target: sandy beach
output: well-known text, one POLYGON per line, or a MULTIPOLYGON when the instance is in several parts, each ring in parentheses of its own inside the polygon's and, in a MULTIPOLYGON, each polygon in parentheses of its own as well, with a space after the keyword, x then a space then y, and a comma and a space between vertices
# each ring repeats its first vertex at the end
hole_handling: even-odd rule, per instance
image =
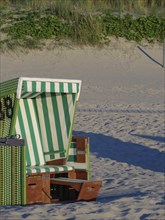
POLYGON ((142 47, 157 63, 148 58, 142 51, 138 49, 138 44, 121 40, 112 40, 111 44, 105 48, 93 48, 89 47, 77 48, 70 48, 58 47, 52 50, 35 51, 31 50, 26 53, 20 52, 8 52, 1 54, 1 61, 0 76, 2 81, 18 77, 18 76, 73 79, 82 79, 82 88, 76 114, 74 129, 74 134, 86 136, 90 137, 91 158, 91 179, 103 179, 103 185, 96 201, 92 202, 62 203, 42 205, 34 205, 23 207, 19 206, 15 207, 0 207, 0 220, 17 220, 21 219, 34 220, 73 220, 163 220, 165 216, 164 197, 164 189, 165 185, 164 178, 165 156, 164 148, 165 138, 165 122, 164 118, 165 114, 164 103, 164 69, 161 65, 163 64, 163 45, 156 44, 152 45, 148 44, 142 47))

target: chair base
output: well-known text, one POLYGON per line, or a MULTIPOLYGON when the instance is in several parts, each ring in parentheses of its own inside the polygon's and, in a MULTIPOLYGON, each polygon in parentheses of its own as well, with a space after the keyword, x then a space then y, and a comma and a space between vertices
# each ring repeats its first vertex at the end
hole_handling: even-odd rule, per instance
POLYGON ((26 178, 26 193, 27 195, 26 200, 26 204, 37 204, 42 203, 46 204, 47 203, 55 203, 63 201, 69 201, 73 202, 78 201, 91 201, 96 200, 102 184, 102 181, 91 181, 80 179, 78 179, 68 178, 68 173, 54 174, 46 173, 42 173, 44 174, 28 175, 26 178))

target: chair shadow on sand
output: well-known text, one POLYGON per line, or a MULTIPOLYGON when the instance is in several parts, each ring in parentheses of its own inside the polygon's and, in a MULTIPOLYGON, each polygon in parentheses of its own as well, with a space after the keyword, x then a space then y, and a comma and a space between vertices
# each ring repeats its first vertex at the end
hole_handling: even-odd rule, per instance
MULTIPOLYGON (((112 137, 97 133, 89 133, 77 131, 74 131, 74 135, 86 136, 90 138, 90 150, 91 152, 96 154, 97 156, 98 157, 109 158, 116 161, 125 163, 153 171, 158 172, 162 172, 163 174, 165 170, 164 165, 165 167, 165 153, 158 151, 160 150, 150 148, 139 144, 128 142, 124 142, 119 139, 114 138, 112 137)), ((150 139, 154 139, 153 140, 162 142, 163 139, 159 138, 161 137, 156 137, 146 136, 150 139)))

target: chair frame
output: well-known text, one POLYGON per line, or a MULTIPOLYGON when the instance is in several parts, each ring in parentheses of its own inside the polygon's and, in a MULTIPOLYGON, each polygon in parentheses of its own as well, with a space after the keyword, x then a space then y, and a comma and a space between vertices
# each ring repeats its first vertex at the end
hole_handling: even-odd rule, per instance
MULTIPOLYGON (((81 84, 81 80, 62 80, 56 79, 34 78, 20 77, 22 78, 7 81, 2 83, 1 82, 0 93, 0 161, 2 169, 0 169, 1 184, 0 189, 0 205, 22 205, 38 203, 51 203, 68 200, 83 200, 88 201, 95 200, 99 192, 102 182, 100 181, 89 181, 90 177, 90 160, 89 139, 86 137, 72 137, 72 132, 76 108, 76 104, 80 94, 81 84), (76 99, 72 107, 72 120, 67 130, 68 134, 66 153, 65 157, 50 160, 46 160, 44 164, 34 165, 36 162, 31 165, 26 165, 27 161, 27 152, 31 155, 27 141, 27 138, 21 135, 22 140, 17 133, 18 113, 20 108, 20 100, 23 99, 36 97, 46 91, 46 88, 50 94, 53 92, 59 94, 76 93, 76 99), (35 171, 37 173, 27 173, 26 166, 31 172, 35 171), (2 196, 4 193, 4 189, 7 196, 7 200, 2 196), (9 191, 8 195, 4 184, 8 186, 9 191), (45 171, 42 172, 42 165, 44 166, 45 171), (15 172, 11 167, 16 167, 15 172), (8 174, 11 178, 5 178, 8 174), (64 181, 60 181, 62 177, 64 181), (11 182, 15 182, 12 186, 11 182), (46 171, 47 168, 51 171, 46 171), (15 154, 15 161, 13 158, 15 154), (75 180, 77 185, 75 187, 75 180), (6 165, 8 162, 9 166, 6 165), (5 162, 3 159, 4 156, 5 162)), ((44 159, 49 152, 39 149, 41 155, 42 153, 44 159)), ((55 150, 49 154, 60 153, 55 150)), ((33 148, 34 153, 33 157, 35 157, 35 151, 33 148)), ((26 104, 30 106, 30 102, 26 104)), ((18 130, 22 130, 21 126, 18 130)), ((38 149, 38 143, 36 145, 38 149)))

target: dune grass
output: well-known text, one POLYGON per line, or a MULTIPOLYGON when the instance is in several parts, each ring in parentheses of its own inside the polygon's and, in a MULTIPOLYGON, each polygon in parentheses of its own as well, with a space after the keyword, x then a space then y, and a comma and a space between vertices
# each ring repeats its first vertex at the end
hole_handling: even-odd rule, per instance
POLYGON ((122 37, 128 40, 140 41, 144 39, 148 40, 150 42, 157 41, 162 42, 165 36, 165 19, 164 14, 161 14, 162 10, 165 6, 165 2, 161 0, 86 0, 4 0, 1 5, 1 18, 0 22, 1 28, 1 39, 0 44, 1 48, 8 48, 13 49, 19 46, 27 48, 41 48, 45 45, 45 40, 50 39, 55 42, 64 42, 68 41, 77 44, 93 45, 106 44, 110 43, 110 37, 122 37))
POLYGON ((163 0, 1 0, 1 7, 8 7, 23 8, 36 9, 55 8, 61 12, 62 13, 66 13, 74 7, 76 7, 80 9, 81 10, 86 10, 101 11, 106 9, 109 8, 113 11, 114 11, 120 14, 121 13, 126 11, 130 13, 133 13, 139 15, 150 15, 163 16, 164 12, 165 5, 165 1, 163 0))

